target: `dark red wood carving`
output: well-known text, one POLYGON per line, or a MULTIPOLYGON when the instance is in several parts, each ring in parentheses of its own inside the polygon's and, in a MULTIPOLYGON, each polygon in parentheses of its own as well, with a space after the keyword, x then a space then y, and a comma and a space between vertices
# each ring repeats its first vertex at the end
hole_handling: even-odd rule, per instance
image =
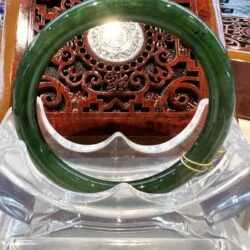
MULTIPOLYGON (((71 40, 56 53, 45 71, 40 83, 39 92, 43 102, 47 116, 51 123, 58 132, 67 137, 92 135, 107 136, 117 131, 121 131, 128 136, 161 136, 163 141, 176 135, 187 125, 193 116, 199 100, 207 96, 206 82, 203 71, 191 51, 177 38, 167 32, 156 27, 141 24, 145 39, 145 43, 141 52, 132 60, 121 63, 112 63, 104 61, 91 52, 86 38, 87 32, 80 34, 71 40)), ((40 0, 33 0, 33 7, 34 33, 39 32, 48 22, 67 9, 83 1, 77 0, 60 0, 56 1, 40 0)), ((176 0, 181 4, 195 12, 197 11, 196 1, 184 0, 176 0)), ((209 11, 204 10, 203 17, 209 21, 209 11)))

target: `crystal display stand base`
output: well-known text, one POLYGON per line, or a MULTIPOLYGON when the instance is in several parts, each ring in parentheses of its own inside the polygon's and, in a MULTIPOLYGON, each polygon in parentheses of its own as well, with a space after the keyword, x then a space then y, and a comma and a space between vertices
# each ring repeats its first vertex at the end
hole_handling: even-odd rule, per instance
POLYGON ((100 223, 76 214, 71 214, 66 211, 54 211, 49 215, 41 214, 32 220, 30 225, 23 223, 3 214, 1 218, 4 223, 4 225, 0 231, 2 240, 0 245, 0 249, 7 250, 33 250, 48 249, 52 250, 56 249, 64 250, 72 249, 77 250, 83 249, 94 250, 101 249, 105 250, 120 249, 143 249, 148 250, 157 249, 171 250, 169 249, 194 250, 200 249, 207 250, 246 250, 250 249, 249 242, 247 235, 234 219, 225 221, 212 226, 207 226, 203 218, 194 218, 186 217, 181 223, 179 220, 180 215, 175 214, 152 218, 141 221, 120 222, 108 221, 100 223))
POLYGON ((195 250, 199 249, 208 250, 238 250, 243 249, 232 244, 226 240, 213 240, 205 239, 201 240, 191 239, 183 239, 147 238, 116 239, 96 239, 68 238, 58 238, 50 239, 46 238, 32 239, 21 238, 19 239, 14 238, 13 241, 9 245, 9 250, 34 250, 32 249, 41 250, 48 249, 52 250, 56 249, 65 250, 71 249, 78 250, 86 249, 91 250, 97 250, 101 249, 104 250, 127 249, 150 250, 156 249, 161 250, 161 249, 168 250, 176 249, 185 250, 195 250))
MULTIPOLYGON (((24 143, 17 137, 10 110, 5 119, 0 126, 0 212, 1 227, 0 232, 0 249, 58 249, 62 250, 71 249, 105 249, 177 249, 190 250, 194 249, 243 250, 250 250, 250 240, 246 233, 234 219, 225 220, 236 215, 249 206, 250 156, 249 157, 250 146, 242 135, 236 122, 234 121, 227 139, 222 147, 226 152, 225 156, 217 163, 216 167, 207 173, 199 175, 183 186, 167 194, 152 195, 137 191, 127 183, 121 183, 112 189, 105 192, 93 194, 85 194, 77 193, 58 187, 39 172, 31 162, 24 143)), ((145 163, 149 159, 154 160, 155 171, 162 171, 162 162, 167 162, 169 155, 165 149, 175 149, 175 157, 179 158, 184 147, 185 136, 180 141, 171 141, 163 148, 158 146, 154 149, 161 150, 161 153, 143 152, 145 163)), ((120 155, 122 161, 128 164, 119 170, 121 179, 128 174, 123 171, 132 162, 125 158, 131 158, 131 153, 135 154, 134 161, 143 159, 135 157, 140 147, 130 144, 125 144, 132 147, 129 155, 120 155)), ((86 154, 83 149, 77 161, 77 169, 86 168, 92 169, 93 165, 84 165, 86 154)), ((198 118, 202 116, 202 112, 195 116, 191 128, 183 134, 188 136, 199 123, 198 118)), ((95 164, 96 172, 103 178, 108 178, 103 174, 108 170, 95 164)), ((152 169, 146 169, 143 173, 137 170, 137 174, 152 175, 152 169)), ((56 134, 50 133, 51 139, 57 140, 56 134)), ((64 150, 70 151, 73 144, 69 144, 64 150)), ((110 157, 105 150, 103 156, 110 157)), ((117 156, 110 159, 119 160, 117 156)), ((63 153, 60 157, 66 157, 63 153)), ((112 141, 109 146, 113 146, 112 141)), ((69 161, 67 157, 63 159, 69 161)))

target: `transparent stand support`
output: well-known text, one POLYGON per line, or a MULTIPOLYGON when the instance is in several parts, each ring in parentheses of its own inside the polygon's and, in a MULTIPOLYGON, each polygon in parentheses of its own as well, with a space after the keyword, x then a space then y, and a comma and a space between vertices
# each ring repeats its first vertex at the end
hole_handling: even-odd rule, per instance
POLYGON ((202 249, 211 250, 217 249, 220 250, 232 250, 249 249, 249 239, 244 231, 239 226, 234 219, 222 222, 213 226, 208 226, 201 216, 194 217, 188 216, 182 216, 177 213, 169 214, 162 216, 149 218, 142 221, 137 220, 122 222, 105 220, 101 222, 84 216, 80 216, 76 214, 70 214, 66 211, 60 210, 54 210, 46 215, 45 212, 35 215, 30 224, 23 223, 5 215, 0 220, 6 222, 6 231, 2 235, 2 249, 21 249, 25 250, 42 249, 58 249, 62 250, 75 249, 86 249, 91 250, 98 249, 144 249, 149 250, 156 249, 173 250, 171 249, 192 250, 202 249))
POLYGON ((72 192, 57 186, 45 177, 33 164, 29 157, 25 144, 17 137, 10 110, 0 126, 0 211, 0 219, 1 223, 0 232, 0 249, 119 249, 202 249, 250 249, 250 240, 245 232, 238 224, 235 219, 230 219, 249 206, 250 180, 250 146, 242 135, 236 122, 234 121, 227 139, 222 147, 227 153, 211 171, 195 177, 191 181, 170 193, 154 195, 137 191, 125 181, 140 177, 150 176, 166 168, 190 147, 199 133, 196 128, 200 125, 206 110, 207 102, 201 102, 196 115, 190 125, 181 136, 163 145, 156 145, 152 148, 131 143, 123 135, 115 136, 101 145, 94 145, 93 152, 86 152, 86 147, 74 144, 68 141, 62 143, 59 135, 48 125, 41 109, 39 117, 43 133, 50 144, 64 160, 73 167, 90 175, 96 174, 99 178, 108 179, 119 178, 124 182, 105 192, 93 194, 84 194, 72 192), (134 169, 130 166, 141 161, 150 162, 144 169, 138 164, 134 169), (126 167, 130 168, 130 174, 126 171, 126 167), (119 167, 119 161, 124 163, 119 167), (93 160, 92 153, 97 160, 93 160), (103 159, 97 159, 101 155, 103 159))

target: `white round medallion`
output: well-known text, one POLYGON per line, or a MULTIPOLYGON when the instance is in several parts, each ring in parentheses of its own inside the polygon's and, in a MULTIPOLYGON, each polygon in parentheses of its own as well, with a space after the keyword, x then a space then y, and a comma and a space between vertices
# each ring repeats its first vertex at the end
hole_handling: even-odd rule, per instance
POLYGON ((141 50, 143 46, 144 42, 144 35, 143 31, 141 27, 138 23, 130 22, 114 22, 98 26, 89 30, 88 33, 87 38, 89 46, 96 56, 106 61, 111 62, 124 62, 133 59, 141 50))

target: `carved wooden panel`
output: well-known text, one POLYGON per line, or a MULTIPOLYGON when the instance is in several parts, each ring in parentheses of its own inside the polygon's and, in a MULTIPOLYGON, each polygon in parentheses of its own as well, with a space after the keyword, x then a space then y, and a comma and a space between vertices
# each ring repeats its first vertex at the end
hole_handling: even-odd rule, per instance
MULTIPOLYGON (((197 107, 199 100, 207 96, 206 82, 203 71, 191 51, 177 38, 165 31, 153 26, 141 24, 144 39, 144 43, 139 53, 133 58, 127 61, 117 63, 104 60, 89 47, 88 32, 81 33, 62 47, 54 56, 45 71, 40 83, 39 90, 48 118, 57 131, 65 136, 84 135, 89 133, 100 136, 109 135, 119 130, 129 136, 164 136, 163 141, 176 135, 189 123, 197 107)), ((39 32, 48 22, 67 9, 83 1, 80 0, 63 0, 57 1, 33 0, 33 9, 34 33, 39 32)), ((197 4, 195 0, 177 0, 177 2, 197 13, 197 4)), ((209 12, 204 3, 202 15, 209 22, 209 12)))
POLYGON ((246 51, 250 51, 250 18, 238 17, 233 17, 225 16, 224 18, 223 16, 223 21, 225 36, 226 41, 228 49, 246 51))
MULTIPOLYGON (((58 132, 66 136, 93 135, 105 136, 119 130, 130 136, 136 135, 142 138, 146 135, 150 137, 150 144, 158 136, 172 137, 180 132, 190 121, 196 109, 188 108, 189 111, 181 110, 175 111, 153 112, 91 112, 91 107, 89 112, 84 111, 68 112, 60 111, 60 107, 56 107, 56 111, 50 110, 46 106, 48 119, 58 132)), ((1 89, 0 102, 1 106, 0 115, 0 121, 11 104, 12 90, 16 72, 19 63, 25 50, 32 40, 34 36, 42 27, 59 14, 66 9, 80 2, 75 0, 8 0, 7 16, 4 29, 6 33, 3 39, 5 43, 6 49, 3 56, 6 63, 4 69, 4 82, 0 83, 1 89)), ((218 0, 177 0, 175 1, 190 9, 206 21, 209 26, 221 37, 220 18, 218 14, 218 0)), ((46 100, 51 102, 50 98, 54 98, 56 93, 51 90, 46 93, 49 95, 46 100)), ((192 82, 199 89, 200 93, 203 93, 200 82, 192 82)), ((49 67, 59 69, 52 61, 49 67)), ((48 72, 48 68, 44 77, 52 77, 48 72)), ((191 103, 195 103, 193 102, 195 96, 191 96, 191 103)), ((153 102, 155 97, 151 97, 151 108, 153 102)), ((184 69, 185 59, 180 68, 184 69)), ((197 78, 197 72, 191 76, 197 78)), ((140 110, 140 106, 136 106, 136 110, 140 110)), ((41 89, 41 94, 47 94, 41 89)), ((69 88, 65 84, 64 88, 69 88)), ((70 101, 72 109, 72 99, 70 101)), ((54 80, 58 78, 53 76, 54 80)), ((191 77, 188 72, 187 76, 191 77)))
POLYGON ((154 27, 146 25, 142 25, 146 41, 146 45, 142 52, 134 59, 124 63, 114 64, 105 62, 89 51, 85 33, 76 37, 62 48, 58 52, 52 59, 51 64, 47 68, 43 77, 43 81, 40 85, 40 94, 45 92, 42 96, 47 112, 98 112, 155 112, 159 113, 184 111, 188 112, 195 109, 199 100, 205 96, 205 82, 203 72, 192 54, 179 40, 166 32, 154 27), (62 92, 56 91, 61 85, 62 92), (61 96, 60 101, 56 96, 61 96))
POLYGON ((228 52, 230 57, 232 61, 233 68, 236 81, 237 105, 236 109, 238 117, 250 119, 250 84, 249 80, 250 62, 250 5, 248 1, 244 2, 239 2, 236 0, 230 0, 228 1, 222 1, 221 5, 223 16, 223 23, 226 42, 228 52))
MULTIPOLYGON (((69 8, 75 5, 84 1, 85 0, 32 0, 33 6, 33 11, 34 24, 33 29, 34 27, 35 32, 39 32, 44 25, 64 11, 69 8)), ((175 0, 173 1, 189 9, 196 14, 211 27, 216 25, 215 23, 215 19, 212 13, 212 7, 210 1, 198 0, 200 1, 194 0, 175 0)))
MULTIPOLYGON (((1 91, 0 100, 1 107, 0 114, 0 121, 11 104, 12 90, 16 72, 19 63, 25 50, 32 40, 35 34, 34 28, 39 22, 41 26, 48 22, 60 12, 78 2, 78 1, 67 0, 62 2, 58 0, 7 0, 7 17, 5 22, 4 31, 3 43, 5 43, 6 50, 3 51, 3 57, 5 62, 4 71, 4 79, 0 84, 1 91), (33 20, 36 16, 37 21, 33 20), (36 10, 37 16, 34 14, 36 10), (39 20, 42 16, 43 20, 39 20)), ((196 1, 192 0, 180 0, 176 2, 180 2, 183 6, 188 7, 206 21, 207 23, 219 37, 223 40, 220 25, 221 25, 220 16, 218 12, 219 0, 202 0, 196 1)), ((185 113, 185 117, 179 118, 178 126, 183 127, 187 124, 191 117, 190 113, 185 113), (185 123, 184 120, 188 120, 185 123)), ((49 113, 50 121, 58 119, 56 118, 52 118, 52 113, 49 113)))
POLYGON ((250 119, 250 84, 249 80, 250 60, 250 18, 242 17, 224 16, 223 21, 226 41, 229 54, 233 62, 232 63, 234 69, 234 73, 236 81, 237 105, 236 109, 237 111, 237 116, 241 118, 250 119))

